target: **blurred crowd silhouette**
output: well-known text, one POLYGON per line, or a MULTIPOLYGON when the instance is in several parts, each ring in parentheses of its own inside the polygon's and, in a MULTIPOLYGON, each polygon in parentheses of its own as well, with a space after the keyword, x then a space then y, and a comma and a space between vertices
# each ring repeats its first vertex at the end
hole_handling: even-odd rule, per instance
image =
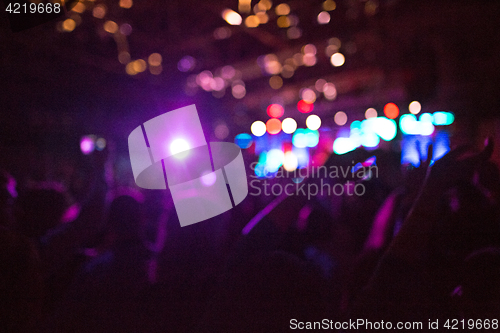
MULTIPOLYGON (((331 196, 274 198, 250 195, 234 209, 204 222, 181 228, 168 191, 144 191, 114 186, 106 176, 105 164, 110 162, 104 151, 94 153, 85 194, 76 194, 57 183, 42 182, 18 184, 8 171, 1 171, 0 179, 0 332, 281 332, 289 330, 291 318, 305 323, 326 319, 337 321, 361 318, 373 321, 421 321, 426 326, 429 319, 495 319, 500 315, 500 226, 499 222, 500 174, 497 165, 489 160, 494 147, 490 139, 481 151, 460 147, 450 152, 438 161, 422 160, 419 167, 400 167, 398 154, 384 151, 367 152, 361 149, 342 155, 331 155, 326 165, 352 165, 374 155, 377 159, 378 176, 362 180, 366 191, 362 196, 331 196), (252 218, 270 204, 276 206, 245 232, 241 232, 252 218)), ((329 179, 344 183, 349 179, 329 179)))

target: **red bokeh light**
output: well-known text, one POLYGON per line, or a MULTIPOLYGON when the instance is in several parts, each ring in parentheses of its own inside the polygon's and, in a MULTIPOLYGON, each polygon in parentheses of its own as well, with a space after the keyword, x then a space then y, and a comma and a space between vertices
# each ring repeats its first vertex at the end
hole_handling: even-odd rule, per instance
POLYGON ((281 130, 282 125, 280 120, 276 118, 272 118, 267 121, 266 126, 267 132, 270 134, 278 134, 281 130))
POLYGON ((389 103, 384 106, 384 110, 383 111, 387 118, 392 119, 394 119, 398 117, 399 113, 399 109, 397 105, 393 103, 389 103))
POLYGON ((278 104, 272 104, 267 107, 267 113, 270 117, 274 118, 278 118, 282 116, 284 113, 284 107, 278 104))
POLYGON ((314 105, 303 100, 301 100, 297 103, 297 107, 300 112, 304 113, 308 113, 314 110, 314 105))

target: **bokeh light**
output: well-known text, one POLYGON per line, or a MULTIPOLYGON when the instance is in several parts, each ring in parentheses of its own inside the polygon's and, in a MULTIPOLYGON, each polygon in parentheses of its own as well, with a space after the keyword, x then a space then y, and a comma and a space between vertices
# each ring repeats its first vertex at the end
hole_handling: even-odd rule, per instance
POLYGON ((252 145, 253 141, 253 140, 250 134, 245 133, 241 133, 235 136, 235 144, 239 146, 240 148, 245 149, 249 148, 252 145))
POLYGON ((410 113, 414 114, 418 114, 421 110, 421 104, 417 101, 412 101, 409 105, 409 109, 410 113))
POLYGON ((282 4, 277 5, 275 9, 276 15, 280 16, 283 15, 287 15, 290 13, 290 9, 289 5, 285 3, 280 3, 282 4))
POLYGON ((284 154, 283 168, 287 171, 290 172, 292 172, 297 169, 298 165, 298 159, 296 155, 291 151, 289 151, 284 154))
POLYGON ((286 28, 290 27, 290 21, 288 17, 286 16, 280 16, 279 18, 278 16, 277 23, 278 27, 282 28, 286 28))
POLYGON ((228 126, 224 123, 220 123, 215 127, 214 132, 214 133, 217 139, 222 140, 226 138, 229 134, 229 130, 228 126))
POLYGON ((267 152, 265 166, 266 164, 267 171, 272 173, 277 172, 283 163, 284 161, 284 154, 282 150, 280 149, 272 149, 267 152))
POLYGON ((343 54, 338 52, 336 53, 335 53, 331 56, 330 61, 333 66, 338 67, 342 66, 345 62, 345 58, 343 54))
POLYGON ((365 117, 366 119, 373 118, 378 116, 378 114, 376 110, 377 109, 372 108, 368 108, 365 112, 365 117))
POLYGON ((308 113, 314 110, 314 104, 306 102, 307 101, 301 100, 297 103, 297 107, 300 112, 304 113, 308 113))
POLYGON ((85 136, 81 138, 80 143, 80 148, 83 154, 86 155, 90 154, 91 153, 94 151, 95 147, 94 139, 90 136, 85 136))
POLYGON ((65 20, 64 19, 62 26, 63 30, 67 32, 70 32, 74 30, 76 26, 76 22, 73 19, 69 18, 65 20))
POLYGON ((316 130, 320 128, 321 124, 321 120, 319 116, 315 115, 309 115, 306 120, 306 125, 309 129, 314 130, 316 130))
POLYGON ((327 11, 323 11, 319 13, 317 17, 317 20, 319 24, 326 24, 330 22, 330 15, 327 11))
POLYGON ((107 9, 105 5, 101 4, 95 6, 92 13, 94 17, 101 19, 105 17, 107 9))
POLYGON ((433 113, 433 124, 436 125, 449 125, 453 123, 455 118, 453 114, 449 112, 440 111, 433 113))
POLYGON ((244 85, 242 84, 236 84, 232 86, 232 93, 233 97, 239 99, 243 98, 246 94, 246 89, 244 85))
POLYGON ((270 104, 267 108, 267 113, 270 117, 274 118, 278 118, 284 115, 284 107, 278 104, 270 104))
POLYGON ((259 26, 260 22, 259 18, 255 15, 251 15, 247 17, 246 17, 245 21, 245 25, 250 28, 254 28, 259 26))
POLYGON ((316 100, 316 94, 312 89, 306 88, 301 90, 301 98, 306 102, 311 104, 315 102, 316 100))
POLYGON ((276 75, 273 75, 269 80, 269 85, 270 85, 272 89, 280 89, 283 85, 283 80, 280 76, 276 75))
POLYGON ((133 4, 133 1, 131 0, 120 0, 119 5, 121 7, 127 9, 131 8, 133 4))
POLYGON ((332 83, 326 83, 323 87, 323 93, 326 99, 331 100, 332 100, 336 99, 337 95, 337 91, 335 85, 332 83))
POLYGON ((105 148, 107 143, 105 139, 104 138, 101 138, 97 139, 95 143, 96 149, 96 150, 101 151, 105 148))
POLYGON ((285 118, 282 122, 282 129, 284 133, 290 134, 294 132, 297 128, 297 122, 292 118, 285 118))
POLYGON ((259 137, 265 134, 266 132, 266 125, 264 122, 260 121, 254 121, 251 126, 251 130, 252 134, 258 137, 259 137))
POLYGON ((160 66, 162 62, 162 56, 158 53, 153 53, 148 57, 148 61, 149 65, 154 66, 160 66))
POLYGON ((180 59, 177 66, 179 71, 183 72, 187 72, 191 70, 195 67, 196 62, 194 58, 188 55, 180 59))
POLYGON ((118 26, 114 21, 108 20, 110 21, 106 21, 103 26, 104 30, 109 33, 116 33, 118 30, 118 26))
POLYGON ((338 126, 342 126, 346 124, 348 119, 347 115, 346 113, 342 111, 338 111, 335 115, 334 117, 334 121, 338 126))
POLYGON ((399 113, 399 109, 397 105, 393 103, 387 103, 384 107, 383 111, 386 117, 390 119, 394 119, 398 117, 399 113))
POLYGON ((325 0, 322 5, 324 10, 327 11, 331 11, 336 9, 336 5, 335 1, 331 0, 325 0))
POLYGON ((200 177, 201 182, 205 187, 209 187, 215 184, 217 177, 215 172, 207 171, 208 172, 204 172, 202 176, 200 177))
POLYGON ((130 24, 126 23, 125 23, 120 26, 120 33, 126 36, 130 35, 132 32, 132 28, 130 24))
POLYGON ((271 118, 273 119, 269 119, 266 123, 266 129, 268 133, 273 135, 278 134, 281 130, 282 125, 280 120, 276 118, 271 118))
POLYGON ((242 23, 242 19, 240 15, 236 12, 230 9, 224 9, 222 13, 222 17, 228 24, 233 25, 239 25, 242 23))

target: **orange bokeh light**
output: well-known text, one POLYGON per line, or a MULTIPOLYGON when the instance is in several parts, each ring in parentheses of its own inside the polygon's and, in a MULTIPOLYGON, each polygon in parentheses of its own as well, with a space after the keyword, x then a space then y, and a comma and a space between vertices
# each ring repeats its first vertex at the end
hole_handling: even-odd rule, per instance
POLYGON ((392 119, 394 119, 398 117, 399 113, 399 109, 397 105, 393 103, 389 103, 385 105, 383 111, 387 118, 392 119))
POLYGON ((282 125, 280 120, 276 118, 272 118, 268 120, 266 124, 266 129, 269 134, 278 134, 281 130, 282 125))

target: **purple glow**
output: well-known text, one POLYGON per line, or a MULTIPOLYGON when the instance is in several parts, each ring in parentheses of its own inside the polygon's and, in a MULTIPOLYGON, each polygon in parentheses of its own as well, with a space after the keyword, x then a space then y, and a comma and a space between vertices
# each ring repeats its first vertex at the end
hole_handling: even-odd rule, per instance
POLYGON ((185 140, 181 138, 178 138, 173 141, 170 145, 170 151, 172 155, 176 155, 176 157, 181 158, 185 158, 183 157, 187 156, 187 151, 189 151, 190 147, 189 143, 185 140), (178 153, 183 153, 181 152, 185 152, 185 154, 180 154, 178 153))
POLYGON ((83 154, 87 155, 93 152, 95 148, 94 140, 91 137, 85 136, 81 138, 80 144, 80 148, 83 154))

